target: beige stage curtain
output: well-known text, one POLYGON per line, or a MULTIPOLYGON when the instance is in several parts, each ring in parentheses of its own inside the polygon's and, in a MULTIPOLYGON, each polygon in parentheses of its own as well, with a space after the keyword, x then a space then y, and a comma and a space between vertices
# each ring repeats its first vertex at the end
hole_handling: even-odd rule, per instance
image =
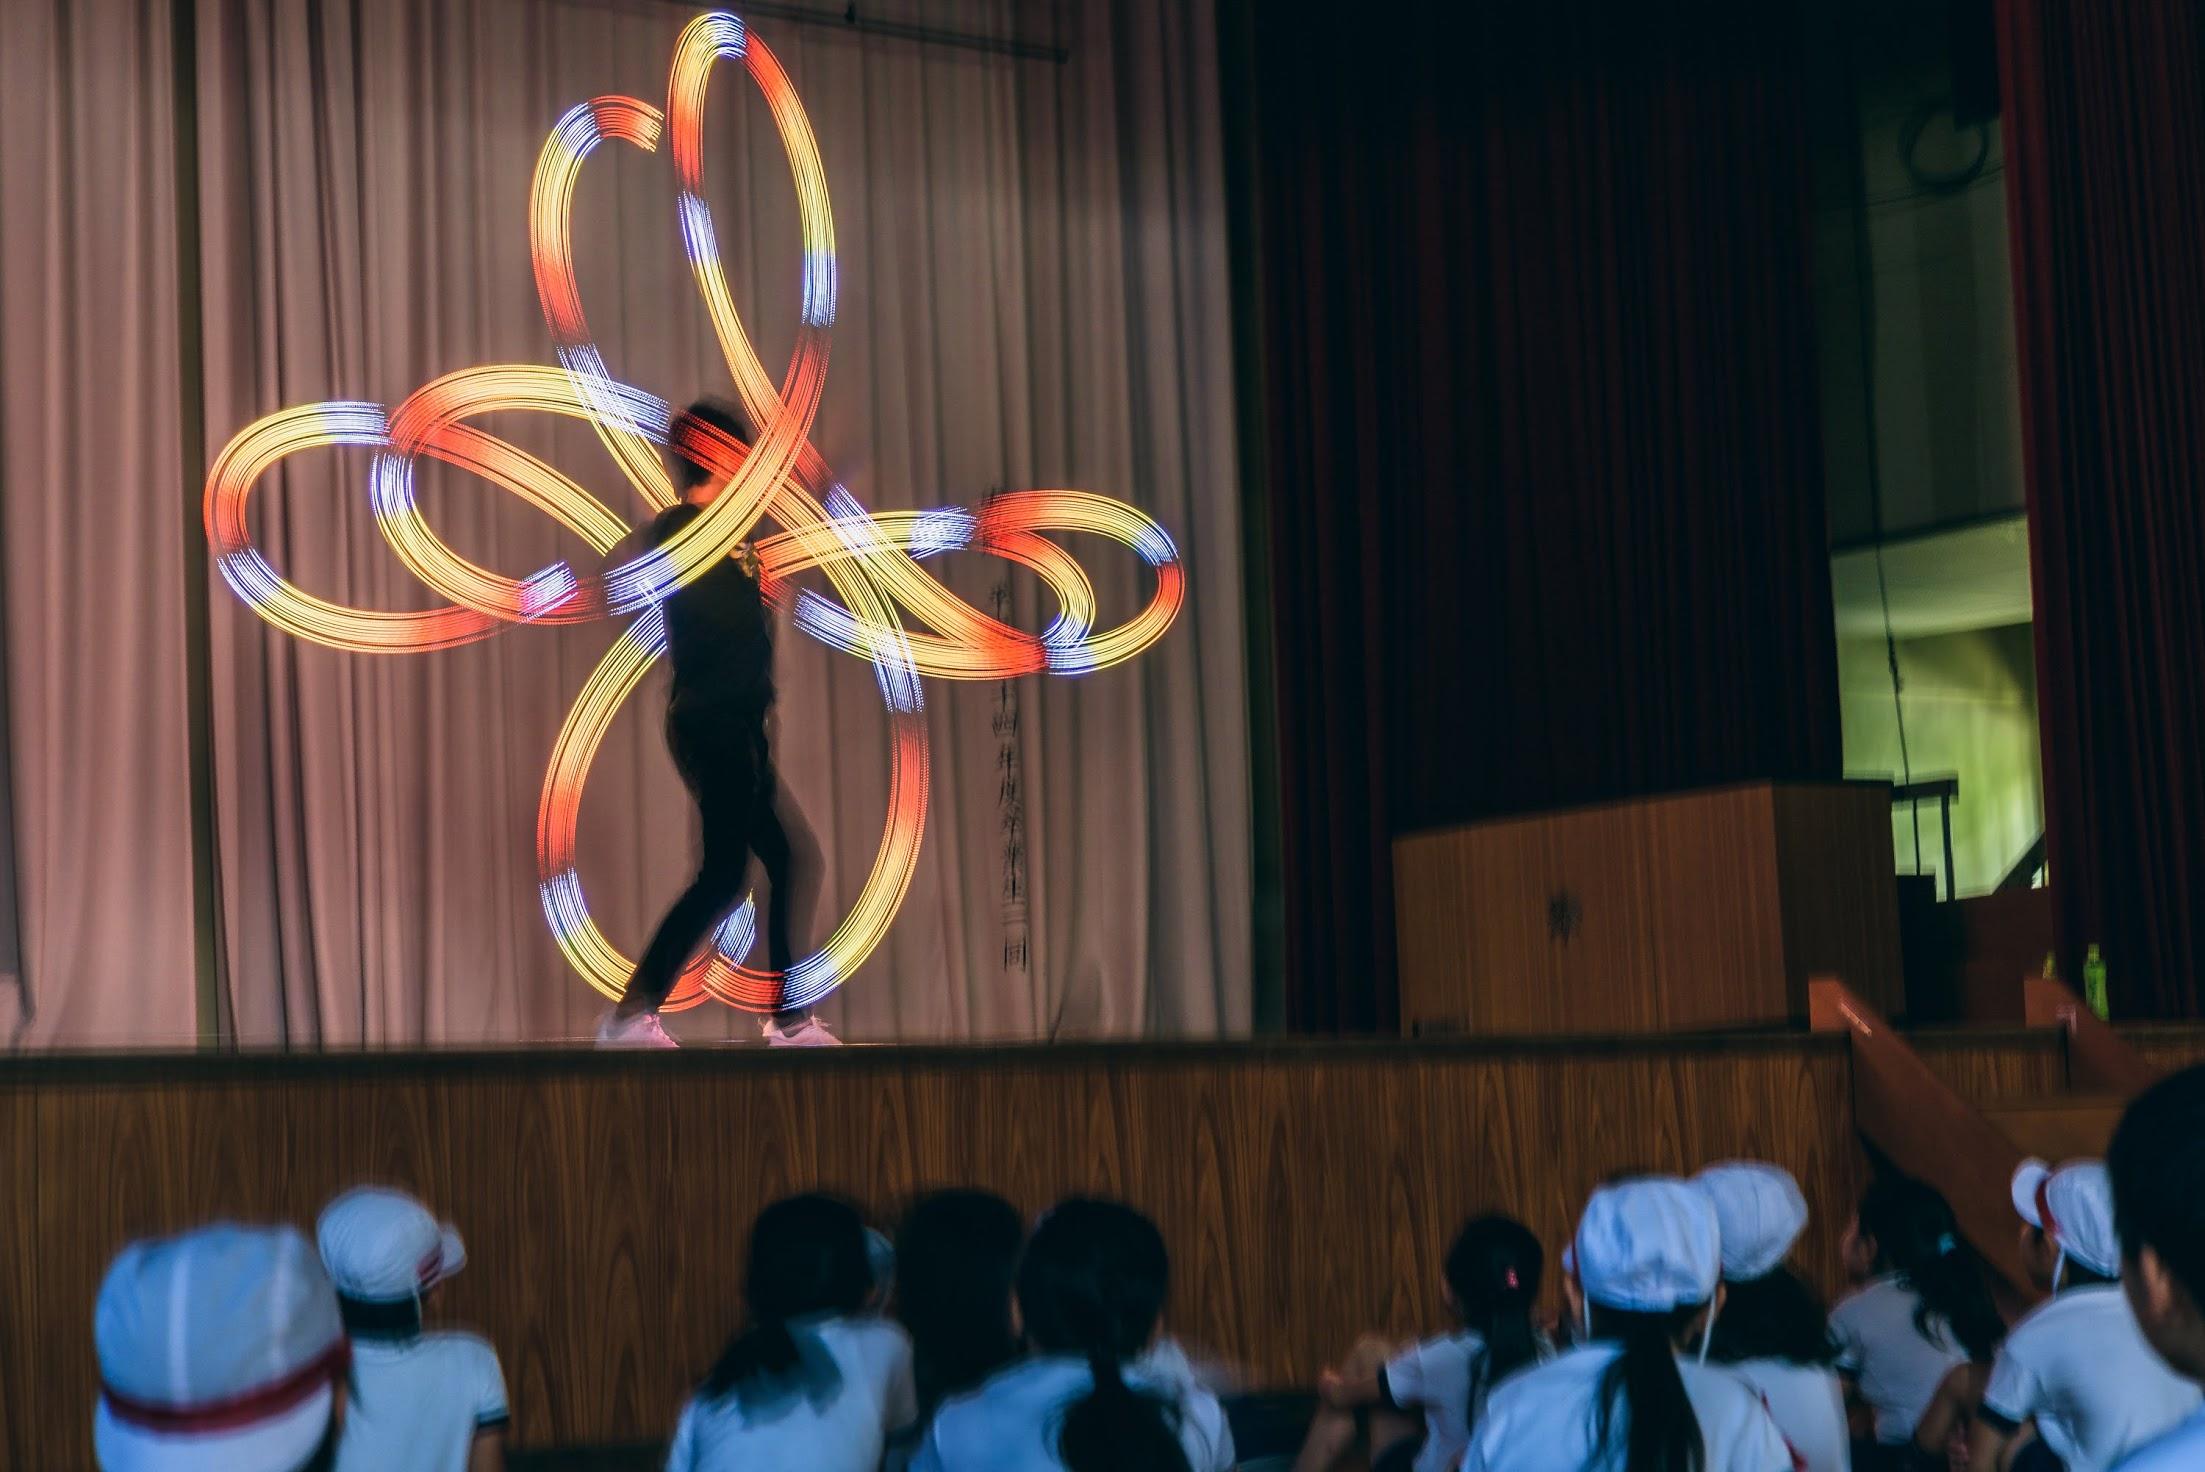
POLYGON ((191 1045, 197 1033, 186 663, 186 531, 197 497, 185 488, 185 399, 180 370, 174 61, 167 0, 13 0, 0 8, 0 547, 14 884, 0 902, 20 907, 19 974, 0 978, 0 1038, 21 1046, 191 1045))
MULTIPOLYGON (((759 20, 810 112, 832 189, 842 294, 817 442, 855 496, 875 509, 978 500, 994 487, 1081 486, 1125 497, 1162 518, 1186 554, 1192 595, 1181 625, 1137 663, 1080 680, 928 686, 933 801, 918 875, 891 938, 825 1011, 852 1038, 1232 1034, 1250 1025, 1250 855, 1237 482, 1232 437, 1222 171, 1211 7, 1161 0, 1032 5, 945 0, 905 12, 933 26, 1062 37, 1067 66, 759 20)), ((612 91, 660 103, 682 6, 528 0, 200 0, 198 81, 209 453, 258 414, 313 399, 396 400, 438 373, 485 361, 553 362, 529 275, 525 204, 536 150, 564 107, 612 91)), ((557 728, 610 632, 528 629, 443 655, 368 658, 303 646, 264 627, 217 582, 210 596, 223 963, 236 1036, 248 1043, 440 1043, 581 1036, 601 1005, 558 956, 537 903, 532 842, 541 773, 557 728)), ((576 251, 592 325, 615 374, 674 401, 727 386, 680 248, 668 159, 609 144, 585 167, 576 251)), ((878 845, 886 791, 885 725, 871 668, 784 630, 779 760, 826 856, 820 934, 854 895, 878 845)), ((686 876, 693 844, 687 807, 662 750, 657 683, 641 692, 601 757, 583 811, 583 883, 606 931, 632 955, 686 876)), ((715 73, 709 186, 738 301, 769 366, 786 360, 798 303, 795 204, 780 146, 746 78, 715 73)), ((268 482, 254 523, 276 565, 322 596, 390 608, 424 600, 372 526, 362 452, 330 451, 296 460, 268 482)), ((426 513, 460 552, 513 574, 588 551, 488 486, 431 466, 421 480, 426 513)), ((635 516, 643 510, 587 430, 489 420, 635 516)), ((1031 580, 976 557, 938 564, 961 595, 1039 628, 1050 615, 1031 580)), ((1083 537, 1075 542, 1112 623, 1147 596, 1152 574, 1133 555, 1083 537)), ((714 1003, 676 1023, 691 1036, 756 1036, 749 1021, 714 1003)))

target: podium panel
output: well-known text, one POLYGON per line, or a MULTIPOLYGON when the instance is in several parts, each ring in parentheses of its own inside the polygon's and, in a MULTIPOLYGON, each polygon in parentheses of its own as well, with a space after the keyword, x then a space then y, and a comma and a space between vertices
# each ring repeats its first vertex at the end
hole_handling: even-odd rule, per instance
POLYGON ((1757 783, 1497 820, 1402 837, 1394 845, 1401 1018, 1408 1035, 1658 1032, 1806 1022, 1808 976, 1834 974, 1888 1013, 1901 1010, 1902 980, 1888 787, 1880 783, 1757 783))

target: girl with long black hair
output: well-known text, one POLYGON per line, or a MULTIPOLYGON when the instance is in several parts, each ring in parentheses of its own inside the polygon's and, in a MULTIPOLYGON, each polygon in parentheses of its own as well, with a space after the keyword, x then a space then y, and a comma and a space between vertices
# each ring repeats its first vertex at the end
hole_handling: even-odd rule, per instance
POLYGON ((1719 1229, 1714 1209, 1702 1191, 1679 1179, 1646 1177, 1600 1188, 1588 1203, 1572 1248, 1584 1341, 1552 1360, 1520 1373, 1494 1390, 1462 1466, 1473 1472, 1792 1472, 1791 1453, 1758 1396, 1729 1372, 1680 1355, 1685 1346, 1704 1344, 1706 1328, 1721 1308, 1719 1229))
POLYGON ((896 1241, 897 1279, 893 1313, 910 1334, 921 1419, 926 1419, 943 1399, 974 1389, 1018 1357, 1021 1343, 1013 1308, 1014 1285, 1025 1234, 1025 1223, 1010 1202, 982 1190, 937 1191, 918 1201, 907 1214, 896 1241))
POLYGON ((731 1472, 760 1467, 801 1467, 819 1472, 875 1472, 890 1436, 916 1417, 909 1342, 900 1328, 863 1311, 876 1285, 864 1227, 856 1208, 837 1198, 813 1193, 781 1200, 762 1210, 753 1227, 746 1270, 747 1322, 729 1341, 681 1415, 667 1464, 668 1472, 731 1472))
POLYGON ((1445 1306, 1460 1329, 1398 1350, 1374 1336, 1360 1342, 1343 1365, 1320 1378, 1320 1407, 1296 1464, 1296 1472, 1323 1472, 1339 1463, 1355 1443, 1358 1416, 1367 1421, 1372 1472, 1450 1472, 1458 1463, 1490 1391, 1504 1379, 1552 1352, 1533 1322, 1545 1255, 1536 1237, 1523 1225, 1505 1216, 1483 1216, 1466 1224, 1449 1250, 1443 1268, 1445 1306))
POLYGON ((1134 1209, 1114 1202, 1073 1198, 1054 1207, 1035 1228, 1019 1268, 1015 1294, 1032 1357, 994 1377, 977 1390, 942 1402, 911 1466, 916 1472, 1111 1472, 1227 1472, 1236 1462, 1230 1431, 1217 1398, 1181 1380, 1157 1380, 1137 1366, 1155 1340, 1169 1284, 1168 1254, 1156 1226, 1134 1209))
POLYGON ((1908 1178, 1891 1175, 1874 1183, 1863 1196, 1841 1248, 1847 1273, 1863 1286, 1836 1306, 1829 1323, 1841 1349, 1839 1366, 1871 1421, 1872 1436, 1856 1445, 1856 1464, 1898 1467, 1939 1464, 1942 1450, 1923 1452, 1916 1446, 1924 1417, 1937 1405, 1937 1425, 1966 1426, 1986 1372, 2004 1337, 2006 1327, 1992 1300, 1983 1261, 1962 1238, 1950 1205, 1932 1186, 1908 1178))

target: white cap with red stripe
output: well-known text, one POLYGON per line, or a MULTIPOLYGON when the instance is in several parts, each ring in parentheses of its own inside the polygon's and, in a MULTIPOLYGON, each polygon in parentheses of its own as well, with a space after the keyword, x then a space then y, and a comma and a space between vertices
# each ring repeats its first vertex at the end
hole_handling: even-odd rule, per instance
POLYGON ((103 1383, 93 1428, 97 1459, 105 1472, 292 1472, 316 1454, 328 1430, 337 1382, 348 1364, 349 1348, 330 1281, 300 1232, 292 1228, 223 1225, 125 1247, 108 1269, 95 1308, 95 1343, 103 1383))
POLYGON ((455 1227, 439 1223, 422 1203, 400 1190, 371 1186, 352 1189, 335 1198, 321 1213, 316 1232, 322 1260, 339 1293, 347 1298, 367 1302, 404 1302, 457 1273, 467 1261, 464 1246, 455 1227))
POLYGON ((2120 1248, 2115 1228, 2110 1180, 2101 1160, 2073 1160, 2054 1168, 2040 1159, 2026 1159, 2011 1178, 2011 1198, 2018 1214, 2031 1226, 2043 1231, 2055 1244, 2064 1258, 2077 1262, 2104 1279, 2120 1277, 2120 1248))

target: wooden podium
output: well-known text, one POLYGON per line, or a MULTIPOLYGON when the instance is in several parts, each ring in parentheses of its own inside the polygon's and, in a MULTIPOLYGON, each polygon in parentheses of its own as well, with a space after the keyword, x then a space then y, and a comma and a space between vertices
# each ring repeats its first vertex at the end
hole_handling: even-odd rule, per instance
POLYGON ((1900 1010, 1902 986, 1889 787, 1866 783, 1742 785, 1501 820, 1402 837, 1394 845, 1401 1016, 1406 1035, 1662 1032, 1806 1022, 1808 976, 1833 974, 1887 1013, 1900 1010))

